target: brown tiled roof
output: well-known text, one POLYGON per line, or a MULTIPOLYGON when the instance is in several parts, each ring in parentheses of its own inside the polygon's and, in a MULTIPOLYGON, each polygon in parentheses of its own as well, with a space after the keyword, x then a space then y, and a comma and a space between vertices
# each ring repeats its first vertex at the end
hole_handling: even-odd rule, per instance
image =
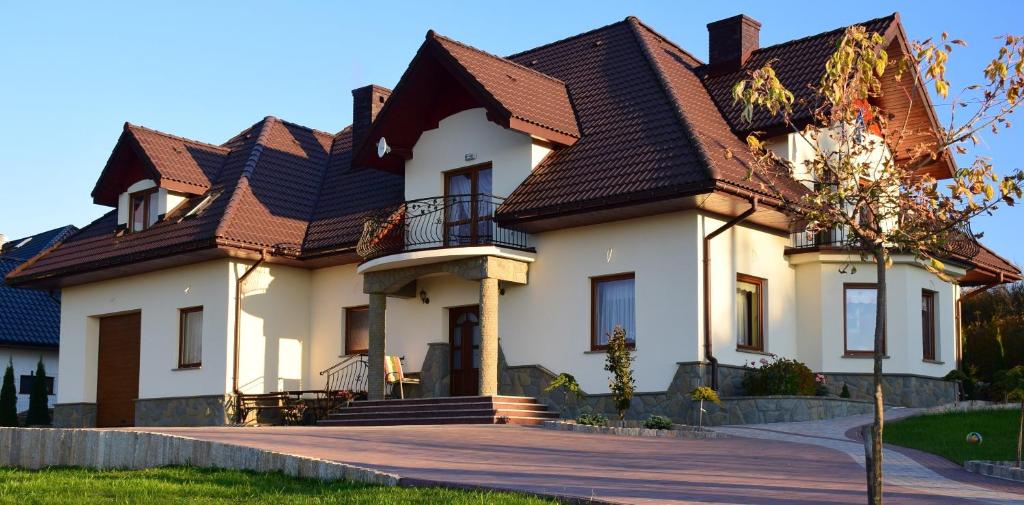
POLYGON ((228 150, 224 147, 199 142, 131 124, 125 123, 122 134, 92 193, 95 203, 110 205, 116 203, 117 194, 124 189, 124 181, 117 172, 123 168, 119 163, 126 157, 140 160, 145 176, 154 179, 159 186, 189 194, 201 194, 209 190, 224 163, 228 150))
POLYGON ((331 251, 354 249, 362 231, 364 219, 372 212, 404 200, 404 176, 368 168, 353 167, 351 162, 352 152, 352 128, 345 128, 334 137, 331 153, 313 218, 307 229, 303 253, 307 255, 316 255, 331 251))
MULTIPOLYGON (((500 210, 503 219, 508 221, 656 199, 670 198, 710 190, 722 183, 771 196, 758 182, 746 180, 751 161, 747 147, 731 132, 695 72, 702 63, 631 16, 624 21, 516 55, 508 58, 563 80, 569 88, 583 132, 580 141, 547 157, 510 196, 500 210)), ((782 187, 796 195, 803 189, 787 180, 782 187)))
MULTIPOLYGON (((835 51, 846 29, 842 28, 758 49, 752 53, 741 69, 731 72, 715 72, 708 74, 706 66, 699 69, 709 93, 730 126, 737 132, 772 131, 783 126, 779 118, 762 109, 755 111, 749 124, 741 119, 742 106, 733 102, 732 89, 735 84, 748 76, 750 72, 771 62, 779 79, 794 95, 797 105, 794 109, 793 120, 797 123, 811 119, 811 110, 816 107, 814 93, 810 86, 817 83, 821 79, 826 61, 835 51)), ((859 23, 869 31, 884 34, 896 23, 897 17, 896 13, 859 23)))
POLYGON ((578 139, 580 133, 565 84, 560 80, 545 74, 430 31, 426 37, 433 40, 477 82, 490 97, 507 110, 511 117, 578 139))
POLYGON ((977 266, 997 273, 1002 273, 1011 280, 1022 280, 1021 269, 1008 260, 1002 257, 987 247, 979 243, 978 252, 972 257, 966 259, 977 266))

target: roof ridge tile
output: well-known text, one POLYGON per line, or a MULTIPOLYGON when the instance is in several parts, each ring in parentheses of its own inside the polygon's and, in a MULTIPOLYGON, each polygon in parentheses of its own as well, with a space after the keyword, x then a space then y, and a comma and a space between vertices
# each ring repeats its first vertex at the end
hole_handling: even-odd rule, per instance
POLYGON ((206 147, 220 151, 229 152, 230 149, 222 146, 196 140, 168 133, 144 126, 133 124, 129 122, 124 122, 124 129, 129 130, 135 129, 142 130, 169 138, 206 147))
POLYGON ((554 77, 513 61, 508 58, 497 55, 470 45, 452 38, 440 34, 431 29, 427 34, 427 38, 433 38, 438 40, 450 42, 470 50, 507 63, 522 70, 553 81, 564 86, 565 82, 554 77))

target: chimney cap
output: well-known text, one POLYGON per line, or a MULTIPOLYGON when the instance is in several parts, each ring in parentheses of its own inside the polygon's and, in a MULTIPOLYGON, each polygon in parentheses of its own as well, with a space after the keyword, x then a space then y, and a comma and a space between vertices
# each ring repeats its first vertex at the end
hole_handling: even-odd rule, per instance
POLYGON ((717 26, 727 24, 731 25, 738 21, 744 23, 750 24, 759 29, 762 25, 759 21, 744 14, 739 14, 734 16, 733 16, 708 23, 706 26, 710 29, 717 26))

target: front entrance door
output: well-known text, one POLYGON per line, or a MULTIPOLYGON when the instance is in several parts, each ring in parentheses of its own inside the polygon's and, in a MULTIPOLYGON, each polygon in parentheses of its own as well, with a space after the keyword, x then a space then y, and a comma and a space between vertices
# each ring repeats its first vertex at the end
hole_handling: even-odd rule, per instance
POLYGON ((96 427, 121 427, 134 425, 134 402, 138 397, 140 366, 140 312, 125 315, 100 318, 98 353, 96 402, 96 427))
POLYGON ((481 339, 479 320, 479 305, 449 308, 449 340, 451 352, 450 367, 450 392, 452 396, 470 396, 478 394, 479 380, 480 345, 481 339))

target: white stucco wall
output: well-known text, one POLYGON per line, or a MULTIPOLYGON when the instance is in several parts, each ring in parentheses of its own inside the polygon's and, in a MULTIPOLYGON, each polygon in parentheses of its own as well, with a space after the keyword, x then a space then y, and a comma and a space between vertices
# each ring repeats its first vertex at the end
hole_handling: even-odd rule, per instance
POLYGON ((698 223, 696 213, 669 214, 549 232, 533 236, 539 253, 529 272, 529 285, 508 287, 506 293, 499 301, 501 309, 500 324, 502 348, 509 364, 541 364, 556 373, 571 372, 587 392, 607 393, 607 373, 603 369, 605 353, 591 351, 591 277, 630 272, 635 272, 636 320, 635 376, 638 391, 662 391, 667 388, 679 362, 696 360, 700 338, 698 331, 698 223))
MULTIPOLYGON (((239 388, 245 393, 261 393, 274 391, 307 389, 307 372, 309 368, 311 272, 305 269, 265 263, 254 271, 245 281, 243 289, 242 320, 240 335, 239 388)), ((249 269, 252 261, 232 261, 228 291, 232 304, 228 316, 229 338, 233 338, 233 307, 235 279, 249 269)), ((231 391, 231 353, 233 346, 229 340, 225 390, 231 391)))
MULTIPOLYGON (((943 281, 907 257, 898 257, 887 273, 887 355, 883 368, 886 373, 906 373, 940 377, 955 367, 955 301, 958 294, 958 286, 943 281), (937 363, 923 361, 922 334, 920 311, 922 289, 935 291, 937 363)), ((797 270, 796 302, 800 319, 798 327, 799 357, 813 369, 831 372, 870 372, 873 367, 870 357, 844 357, 844 283, 876 283, 876 271, 873 264, 860 262, 858 257, 836 254, 805 253, 791 256, 790 261, 797 270), (840 272, 849 262, 857 267, 856 273, 840 272)))
MULTIPOLYGON (((29 390, 20 390, 21 386, 21 375, 34 375, 38 362, 42 357, 47 376, 54 377, 54 393, 56 393, 59 382, 58 375, 58 352, 54 349, 19 347, 8 347, 0 346, 0 375, 5 370, 9 362, 13 363, 15 384, 17 392, 17 412, 27 411, 29 407, 29 390)), ((48 402, 51 408, 56 401, 56 394, 48 396, 48 402)))
POLYGON ((481 107, 456 113, 440 121, 438 128, 423 132, 413 149, 413 158, 405 162, 405 188, 407 200, 440 196, 444 194, 444 172, 487 162, 492 162, 493 187, 492 194, 506 197, 528 176, 530 172, 550 150, 534 142, 528 135, 505 129, 486 119, 486 111, 481 107), (466 154, 475 154, 475 159, 466 162, 466 154))
MULTIPOLYGON (((785 259, 784 251, 789 243, 789 237, 771 233, 739 224, 711 240, 711 293, 713 353, 720 363, 738 365, 761 359, 761 354, 737 349, 736 306, 736 275, 743 274, 766 279, 764 299, 764 323, 765 327, 764 352, 793 357, 797 355, 796 322, 795 272, 785 259)), ((711 233, 726 222, 720 218, 702 215, 703 236, 711 233)), ((699 289, 698 303, 702 303, 703 292, 702 285, 699 289)), ((698 242, 695 246, 699 254, 702 254, 702 245, 698 242)), ((703 339, 703 327, 700 331, 703 339)))
POLYGON ((225 394, 225 376, 229 376, 230 357, 227 346, 231 328, 229 318, 232 313, 229 261, 217 260, 62 289, 61 332, 59 376, 76 379, 58 381, 58 403, 95 402, 100 316, 141 311, 140 375, 139 388, 140 398, 225 394), (177 370, 179 335, 179 308, 203 306, 202 368, 177 370))

